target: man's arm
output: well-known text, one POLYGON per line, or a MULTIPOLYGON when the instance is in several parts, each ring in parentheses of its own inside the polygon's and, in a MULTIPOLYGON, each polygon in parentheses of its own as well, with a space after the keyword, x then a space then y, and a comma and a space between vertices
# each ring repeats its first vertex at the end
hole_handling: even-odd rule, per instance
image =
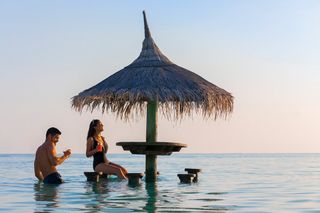
POLYGON ((59 157, 56 156, 56 147, 52 145, 53 146, 49 146, 47 150, 48 154, 49 161, 52 166, 57 166, 61 164, 68 158, 70 154, 69 155, 65 153, 64 154, 63 156, 59 157))

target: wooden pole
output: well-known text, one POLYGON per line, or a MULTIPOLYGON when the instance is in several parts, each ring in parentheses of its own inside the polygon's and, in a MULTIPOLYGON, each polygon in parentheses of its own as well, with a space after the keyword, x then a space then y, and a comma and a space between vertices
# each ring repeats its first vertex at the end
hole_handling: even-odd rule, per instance
MULTIPOLYGON (((147 117, 146 138, 146 142, 149 143, 156 143, 157 139, 157 114, 158 102, 156 101, 149 101, 147 104, 147 117)), ((155 182, 157 178, 157 164, 156 159, 157 161, 157 156, 155 155, 146 155, 146 182, 155 182)))

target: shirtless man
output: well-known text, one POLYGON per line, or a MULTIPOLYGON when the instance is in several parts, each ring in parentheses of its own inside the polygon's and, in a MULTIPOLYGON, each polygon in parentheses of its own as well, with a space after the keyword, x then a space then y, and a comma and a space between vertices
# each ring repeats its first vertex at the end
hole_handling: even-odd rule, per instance
POLYGON ((47 184, 59 184, 63 182, 61 175, 57 171, 56 167, 64 162, 71 154, 71 150, 69 149, 63 152, 65 154, 61 157, 56 157, 56 144, 59 140, 61 133, 57 128, 52 127, 47 130, 46 135, 46 139, 44 143, 40 146, 38 148, 36 152, 34 164, 34 172, 36 177, 41 181, 47 184))

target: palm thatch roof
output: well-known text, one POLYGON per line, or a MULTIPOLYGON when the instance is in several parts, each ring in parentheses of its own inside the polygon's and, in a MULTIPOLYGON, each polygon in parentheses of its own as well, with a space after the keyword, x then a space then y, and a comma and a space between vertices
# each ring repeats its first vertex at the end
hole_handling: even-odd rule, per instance
POLYGON ((160 109, 165 117, 170 118, 180 118, 184 115, 191 115, 193 111, 202 113, 204 117, 212 117, 215 119, 220 116, 226 116, 233 111, 233 96, 228 92, 223 89, 218 87, 196 74, 171 62, 160 50, 151 36, 144 10, 143 12, 145 33, 145 38, 143 42, 142 50, 138 58, 130 64, 89 89, 85 90, 72 98, 72 107, 81 112, 84 108, 92 110, 101 107, 102 112, 109 111, 114 112, 120 118, 128 119, 136 115, 144 114, 147 102, 152 101, 157 101, 160 109))

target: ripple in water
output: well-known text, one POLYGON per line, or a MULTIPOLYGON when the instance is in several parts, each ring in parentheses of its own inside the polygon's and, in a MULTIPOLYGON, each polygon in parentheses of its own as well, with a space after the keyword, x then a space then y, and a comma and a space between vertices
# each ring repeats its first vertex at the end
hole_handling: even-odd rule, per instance
MULTIPOLYGON (((177 154, 158 158, 158 168, 160 172, 159 181, 155 184, 147 184, 143 181, 139 186, 135 187, 128 186, 127 182, 112 177, 107 180, 96 183, 87 182, 82 171, 92 171, 92 164, 91 159, 87 159, 82 155, 74 155, 64 164, 59 167, 59 171, 67 182, 57 186, 50 186, 37 183, 33 176, 33 155, 0 155, 2 162, 0 166, 0 211, 7 212, 124 212, 166 212, 170 211, 179 212, 320 212, 320 202, 319 193, 317 189, 320 184, 319 172, 320 154, 207 154, 203 155, 185 154, 177 154), (199 182, 192 184, 180 184, 176 174, 184 172, 184 168, 194 164, 203 171, 199 176, 199 182)), ((123 164, 131 172, 144 172, 144 158, 140 156, 128 155, 112 155, 108 157, 117 163, 123 164)))

